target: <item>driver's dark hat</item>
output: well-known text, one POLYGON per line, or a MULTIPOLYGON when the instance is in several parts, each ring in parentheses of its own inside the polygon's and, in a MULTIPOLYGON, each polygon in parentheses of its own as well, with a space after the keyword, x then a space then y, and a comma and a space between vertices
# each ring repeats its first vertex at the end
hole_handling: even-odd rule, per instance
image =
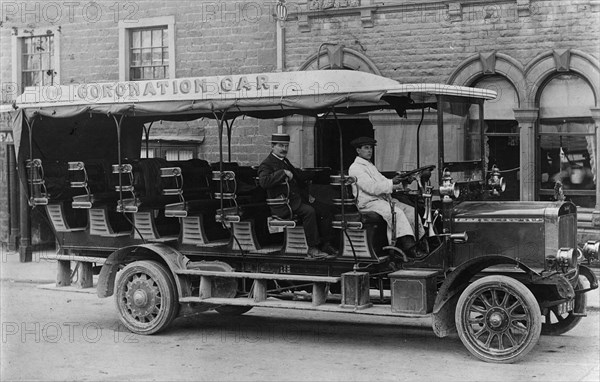
POLYGON ((278 143, 288 143, 288 145, 290 141, 290 137, 288 134, 282 133, 275 133, 273 134, 272 135, 271 140, 270 142, 275 144, 278 143))
POLYGON ((362 136, 364 137, 359 137, 351 141, 350 143, 353 147, 358 148, 363 147, 361 146, 367 145, 376 146, 377 142, 374 138, 366 137, 362 136))

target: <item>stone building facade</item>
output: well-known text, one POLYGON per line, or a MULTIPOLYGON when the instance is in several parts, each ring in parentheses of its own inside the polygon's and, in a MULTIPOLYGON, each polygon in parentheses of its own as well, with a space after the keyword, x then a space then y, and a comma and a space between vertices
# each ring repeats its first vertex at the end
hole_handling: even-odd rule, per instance
MULTIPOLYGON (((136 79, 146 75, 171 78, 315 69, 340 68, 373 72, 405 83, 432 82, 491 88, 499 92, 499 99, 491 103, 486 114, 486 159, 506 170, 505 177, 512 181, 507 198, 526 200, 553 198, 549 183, 562 173, 566 194, 583 208, 584 227, 600 226, 600 190, 597 179, 600 114, 600 67, 599 63, 600 1, 503 0, 499 1, 461 0, 440 1, 432 0, 310 0, 286 1, 285 21, 277 21, 276 1, 136 1, 56 2, 23 1, 2 3, 2 25, 0 29, 2 104, 10 104, 27 81, 65 84, 136 79), (41 67, 26 66, 38 56, 41 67), (135 56, 146 49, 150 57, 135 56), (43 55, 52 50, 52 59, 43 55), (161 42, 152 40, 155 32, 161 42)), ((317 137, 328 138, 328 127, 316 128, 314 118, 293 117, 277 121, 240 120, 233 131, 231 160, 246 164, 258 164, 268 151, 268 136, 279 128, 292 134, 292 160, 305 167, 335 165, 324 147, 316 147, 317 137)), ((216 125, 210 121, 196 121, 176 126, 167 123, 151 128, 152 156, 179 155, 180 160, 189 156, 215 161, 218 157, 216 125)), ((378 149, 401 154, 379 156, 377 165, 386 170, 403 169, 436 158, 425 133, 420 157, 416 159, 413 147, 403 146, 391 132, 395 129, 389 114, 375 113, 367 117, 342 121, 354 134, 371 135, 380 141, 378 149)), ((415 128, 421 116, 409 113, 403 125, 408 132, 415 128)), ((7 237, 7 214, 1 214, 2 240, 7 237)), ((7 172, 7 151, 2 147, 2 172, 7 172)), ((7 203, 7 194, 0 188, 0 207, 7 203)), ((0 131, 8 129, 4 117, 0 131)), ((425 125, 433 118, 426 114, 425 125)))

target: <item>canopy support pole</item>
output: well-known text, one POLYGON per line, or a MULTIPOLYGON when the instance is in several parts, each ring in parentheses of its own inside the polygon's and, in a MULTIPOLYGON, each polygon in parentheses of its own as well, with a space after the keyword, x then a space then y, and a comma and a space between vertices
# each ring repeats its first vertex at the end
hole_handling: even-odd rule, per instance
POLYGON ((438 183, 441 184, 441 180, 443 176, 444 165, 444 138, 443 131, 444 133, 443 118, 443 107, 444 97, 438 94, 437 99, 438 103, 437 108, 437 115, 438 153, 438 183))
MULTIPOLYGON (((121 135, 121 131, 122 123, 125 117, 125 113, 121 115, 119 119, 110 113, 109 114, 109 118, 111 115, 116 125, 117 135, 117 145, 118 165, 119 169, 118 173, 119 193, 119 201, 121 204, 122 213, 126 220, 130 223, 133 228, 137 233, 145 245, 146 241, 141 233, 137 228, 134 223, 127 215, 124 204, 123 200, 122 185, 122 170, 121 172, 122 164, 122 158, 121 135)), ((135 199, 135 193, 134 196, 135 199)))
POLYGON ((420 131, 424 117, 424 113, 425 107, 421 108, 422 113, 421 114, 421 118, 418 125, 417 130, 417 144, 416 151, 417 161, 416 168, 420 168, 420 131))
MULTIPOLYGON (((231 121, 226 120, 226 109, 220 118, 214 110, 212 112, 218 125, 219 153, 219 167, 220 177, 219 181, 220 203, 220 210, 219 212, 223 226, 228 229, 232 238, 236 242, 241 254, 244 255, 244 251, 236 236, 233 233, 231 227, 225 224, 224 201, 223 196, 223 124, 227 125, 228 140, 230 149, 230 143, 231 125, 235 119, 234 117, 231 121)), ((231 152, 229 148, 229 162, 231 159, 231 152)))
POLYGON ((341 198, 342 231, 348 240, 353 254, 354 262, 353 270, 357 271, 359 267, 355 249, 351 240, 347 232, 344 201, 345 200, 346 180, 344 172, 343 149, 343 138, 341 126, 334 107, 331 108, 337 127, 339 136, 338 140, 339 144, 340 166, 340 171, 341 191, 342 189, 341 198))
POLYGON ((144 130, 145 144, 146 158, 148 158, 149 148, 149 136, 151 128, 154 122, 153 120, 149 125, 147 128, 146 125, 143 125, 144 130))
POLYGON ((236 117, 232 118, 234 119, 224 121, 226 125, 227 129, 228 147, 228 162, 231 162, 231 139, 233 123, 234 122, 236 117))

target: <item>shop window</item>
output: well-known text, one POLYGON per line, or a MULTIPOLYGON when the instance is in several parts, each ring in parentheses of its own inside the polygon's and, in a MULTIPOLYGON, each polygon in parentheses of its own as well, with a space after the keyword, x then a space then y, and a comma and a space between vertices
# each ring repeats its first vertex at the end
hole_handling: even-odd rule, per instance
POLYGON ((154 18, 141 19, 133 25, 124 22, 120 22, 120 45, 121 49, 120 70, 120 80, 142 80, 175 78, 174 41, 174 16, 154 18))
POLYGON ((14 81, 19 87, 19 93, 23 91, 25 87, 32 86, 40 86, 59 85, 59 40, 53 29, 45 29, 39 33, 33 29, 21 29, 16 31, 13 37, 13 47, 16 53, 13 57, 13 77, 14 81))
POLYGON ((499 167, 507 185, 505 192, 498 197, 503 200, 519 200, 520 196, 520 146, 518 122, 514 118, 514 109, 518 107, 519 101, 517 93, 513 85, 505 78, 501 76, 487 76, 473 85, 477 87, 496 91, 498 95, 496 99, 485 102, 484 113, 484 137, 485 143, 484 147, 485 153, 484 157, 488 171, 495 165, 499 167))
POLYGON ((594 125, 589 109, 595 105, 595 100, 591 87, 580 76, 573 74, 562 74, 552 78, 544 87, 540 96, 540 120, 538 130, 538 153, 539 163, 538 168, 540 191, 539 189, 540 200, 552 200, 554 196, 554 189, 557 181, 562 183, 565 197, 581 207, 595 207, 595 185, 597 181, 597 171, 595 161, 597 151, 594 125))

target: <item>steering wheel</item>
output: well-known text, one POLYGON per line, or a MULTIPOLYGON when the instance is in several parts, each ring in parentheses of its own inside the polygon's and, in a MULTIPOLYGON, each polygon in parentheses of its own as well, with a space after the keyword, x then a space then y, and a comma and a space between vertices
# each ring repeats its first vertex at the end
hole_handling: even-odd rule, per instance
POLYGON ((402 178, 407 178, 415 174, 420 173, 426 171, 432 171, 437 166, 433 165, 426 165, 413 170, 408 171, 404 172, 397 172, 397 176, 398 175, 402 178))

